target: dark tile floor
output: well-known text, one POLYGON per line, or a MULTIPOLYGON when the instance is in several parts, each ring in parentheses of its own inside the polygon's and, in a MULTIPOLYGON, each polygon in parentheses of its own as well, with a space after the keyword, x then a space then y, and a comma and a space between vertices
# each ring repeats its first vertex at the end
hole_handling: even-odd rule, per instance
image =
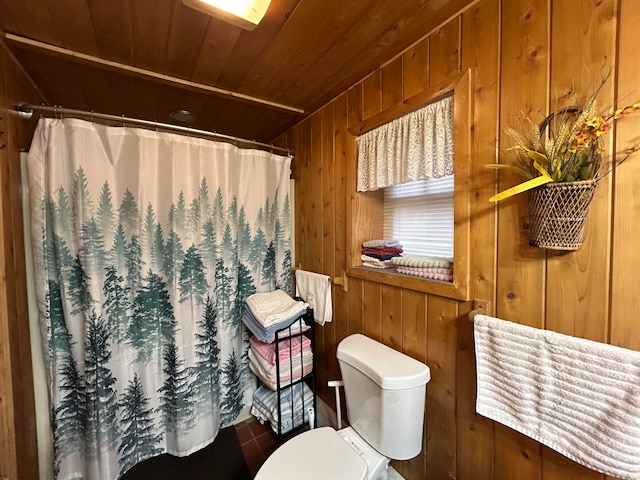
POLYGON ((280 444, 275 433, 271 429, 269 424, 262 425, 253 417, 235 425, 235 429, 242 448, 246 463, 252 476, 255 476, 260 467, 264 462, 276 449, 280 444))

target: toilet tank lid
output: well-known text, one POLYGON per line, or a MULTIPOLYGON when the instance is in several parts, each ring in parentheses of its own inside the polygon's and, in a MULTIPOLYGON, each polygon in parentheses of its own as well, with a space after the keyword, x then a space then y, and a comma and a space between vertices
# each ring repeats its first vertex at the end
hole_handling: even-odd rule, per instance
POLYGON ((377 383, 382 389, 391 390, 407 389, 426 384, 430 379, 430 370, 428 366, 421 362, 361 334, 353 334, 341 341, 337 349, 337 359, 357 369, 377 383))

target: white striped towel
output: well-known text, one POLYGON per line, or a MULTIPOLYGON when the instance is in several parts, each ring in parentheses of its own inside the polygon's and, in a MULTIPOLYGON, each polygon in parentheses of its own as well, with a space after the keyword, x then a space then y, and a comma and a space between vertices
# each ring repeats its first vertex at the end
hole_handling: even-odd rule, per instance
POLYGON ((304 302, 294 300, 291 296, 281 290, 274 290, 276 291, 257 293, 251 295, 244 301, 250 309, 256 320, 264 327, 268 327, 288 318, 294 318, 305 313, 309 305, 304 302))
POLYGON ((308 417, 308 408, 313 406, 313 393, 303 381, 292 386, 281 390, 279 396, 277 392, 270 390, 264 385, 260 386, 254 393, 253 402, 251 412, 256 418, 262 422, 269 421, 274 432, 278 433, 278 419, 282 418, 281 429, 281 433, 285 433, 303 424, 308 417), (280 400, 281 417, 278 416, 278 399, 280 400))
POLYGON ((477 391, 476 412, 510 427, 526 435, 593 470, 624 479, 640 479, 640 352, 526 326, 478 314, 474 319, 477 368, 477 391))

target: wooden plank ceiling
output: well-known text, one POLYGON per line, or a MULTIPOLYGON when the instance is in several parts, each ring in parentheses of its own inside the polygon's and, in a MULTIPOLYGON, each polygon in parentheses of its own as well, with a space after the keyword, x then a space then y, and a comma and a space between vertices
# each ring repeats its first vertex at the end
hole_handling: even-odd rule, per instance
POLYGON ((171 123, 168 113, 176 109, 190 109, 198 118, 190 126, 239 137, 269 142, 352 84, 407 47, 473 0, 273 0, 264 20, 252 31, 246 31, 182 5, 182 0, 0 0, 0 27, 3 31, 2 39, 51 105, 171 123), (207 93, 202 90, 104 65, 11 40, 4 34, 11 34, 100 59, 250 96, 303 110, 303 114, 226 96, 207 93))

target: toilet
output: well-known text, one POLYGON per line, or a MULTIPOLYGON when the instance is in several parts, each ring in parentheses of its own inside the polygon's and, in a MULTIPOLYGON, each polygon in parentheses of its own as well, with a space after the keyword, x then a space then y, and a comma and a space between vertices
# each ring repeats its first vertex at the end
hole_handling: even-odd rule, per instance
POLYGON ((354 334, 341 341, 337 349, 337 356, 344 386, 349 427, 337 431, 329 427, 316 428, 302 433, 282 445, 268 458, 257 474, 255 480, 370 480, 386 480, 389 460, 407 460, 419 454, 422 447, 426 383, 430 380, 430 368, 422 363, 361 334, 354 334))

